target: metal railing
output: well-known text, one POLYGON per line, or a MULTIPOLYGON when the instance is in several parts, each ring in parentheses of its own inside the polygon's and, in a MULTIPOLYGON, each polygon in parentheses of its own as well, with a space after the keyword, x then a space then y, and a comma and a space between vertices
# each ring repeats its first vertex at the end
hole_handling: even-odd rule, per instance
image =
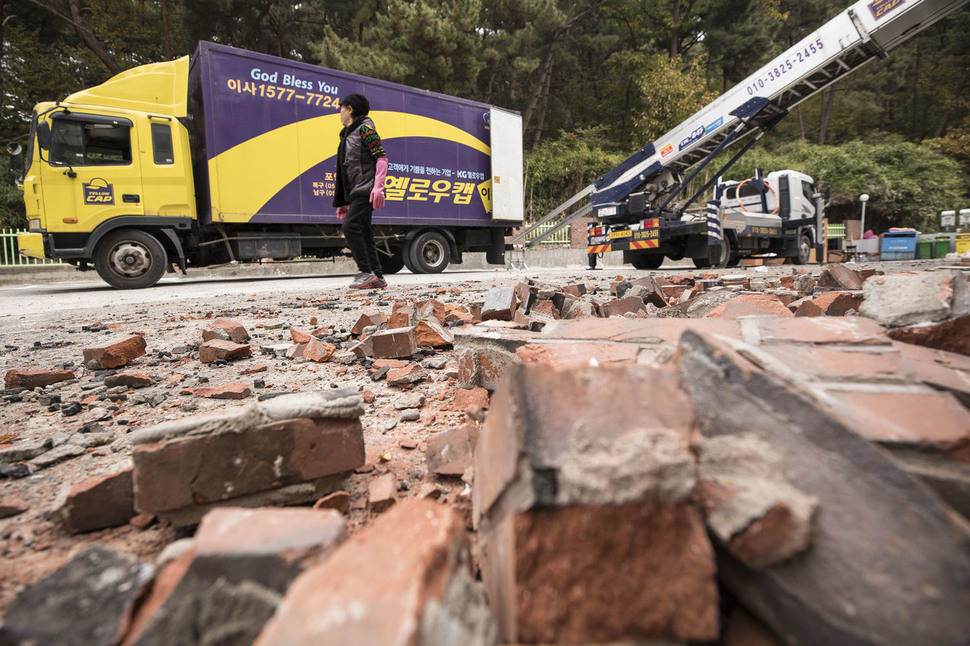
MULTIPOLYGON (((547 237, 541 240, 538 244, 570 244, 569 227, 564 227, 552 233, 547 237)), ((555 223, 541 224, 533 230, 529 231, 526 237, 526 241, 530 241, 541 236, 558 225, 555 223)))
POLYGON ((4 268, 37 265, 56 265, 63 264, 62 262, 48 259, 37 259, 20 255, 17 245, 17 236, 22 233, 26 233, 26 230, 7 229, 0 229, 0 268, 4 268))

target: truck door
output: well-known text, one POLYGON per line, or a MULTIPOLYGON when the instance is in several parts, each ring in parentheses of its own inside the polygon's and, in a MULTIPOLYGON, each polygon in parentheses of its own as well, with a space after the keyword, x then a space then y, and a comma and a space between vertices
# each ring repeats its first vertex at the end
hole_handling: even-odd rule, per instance
MULTIPOLYGON (((122 215, 143 215, 142 180, 137 155, 131 154, 137 145, 131 120, 121 117, 73 112, 59 112, 52 115, 49 156, 41 170, 47 230, 52 233, 83 233, 92 231, 97 225, 112 217, 122 215)), ((74 246, 66 238, 58 246, 74 246)))

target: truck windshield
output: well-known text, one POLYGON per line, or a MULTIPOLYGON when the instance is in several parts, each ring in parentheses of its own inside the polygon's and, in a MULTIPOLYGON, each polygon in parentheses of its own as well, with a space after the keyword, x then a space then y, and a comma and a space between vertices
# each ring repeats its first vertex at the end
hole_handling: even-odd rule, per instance
POLYGON ((51 142, 50 161, 71 166, 90 165, 128 165, 132 160, 130 133, 131 124, 126 120, 110 120, 100 117, 85 118, 85 115, 72 114, 68 116, 54 115, 51 126, 51 142))

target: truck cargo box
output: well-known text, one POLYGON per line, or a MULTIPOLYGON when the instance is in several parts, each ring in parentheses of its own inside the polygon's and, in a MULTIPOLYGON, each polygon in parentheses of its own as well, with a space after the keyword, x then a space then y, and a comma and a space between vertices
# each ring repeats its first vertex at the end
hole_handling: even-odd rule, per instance
POLYGON ((337 224, 334 201, 336 157, 340 131, 339 98, 352 93, 362 93, 370 100, 370 114, 382 139, 389 163, 385 191, 388 205, 374 214, 374 225, 509 226, 523 220, 521 121, 519 114, 485 104, 202 41, 192 59, 189 81, 189 113, 201 223, 337 224))

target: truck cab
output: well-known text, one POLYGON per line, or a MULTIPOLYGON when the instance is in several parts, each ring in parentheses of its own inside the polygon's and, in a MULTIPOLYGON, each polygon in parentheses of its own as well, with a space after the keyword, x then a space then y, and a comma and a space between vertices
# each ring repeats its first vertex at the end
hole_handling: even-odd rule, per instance
MULTIPOLYGON (((22 255, 59 259, 85 269, 90 261, 106 281, 117 287, 134 287, 152 285, 171 265, 168 260, 179 255, 177 231, 190 229, 196 217, 196 210, 188 132, 170 103, 166 104, 158 88, 152 94, 160 100, 150 105, 126 100, 126 96, 144 91, 145 81, 159 77, 142 74, 116 77, 112 102, 90 90, 79 92, 58 103, 41 103, 34 109, 22 180, 29 231, 17 239, 22 255)), ((180 63, 176 61, 157 65, 170 70, 180 63)))

